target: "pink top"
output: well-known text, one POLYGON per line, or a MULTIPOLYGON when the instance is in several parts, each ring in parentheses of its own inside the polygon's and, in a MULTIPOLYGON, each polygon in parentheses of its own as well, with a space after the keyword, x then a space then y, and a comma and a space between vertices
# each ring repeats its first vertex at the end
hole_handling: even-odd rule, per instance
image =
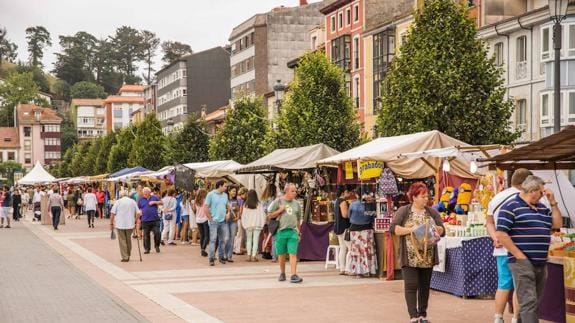
POLYGON ((196 223, 204 223, 209 220, 208 219, 206 213, 206 205, 204 202, 204 204, 200 206, 196 204, 195 203, 196 209, 196 223))

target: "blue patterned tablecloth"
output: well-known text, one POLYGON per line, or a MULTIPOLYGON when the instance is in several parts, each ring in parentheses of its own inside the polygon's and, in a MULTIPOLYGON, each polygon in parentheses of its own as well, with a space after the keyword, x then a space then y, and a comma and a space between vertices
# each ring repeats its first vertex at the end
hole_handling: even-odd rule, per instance
POLYGON ((493 245, 489 236, 462 242, 462 247, 447 250, 445 272, 433 272, 431 283, 431 288, 458 296, 472 297, 473 296, 494 295, 497 288, 497 271, 496 260, 493 254, 493 245))

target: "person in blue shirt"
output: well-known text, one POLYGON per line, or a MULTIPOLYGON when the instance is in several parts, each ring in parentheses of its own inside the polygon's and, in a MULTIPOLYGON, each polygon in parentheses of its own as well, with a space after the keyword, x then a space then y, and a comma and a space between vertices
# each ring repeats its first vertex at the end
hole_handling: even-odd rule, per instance
POLYGON ((159 253, 160 251, 161 236, 160 229, 160 218, 158 214, 158 205, 162 205, 162 201, 156 195, 152 195, 150 187, 145 187, 143 190, 143 195, 137 202, 140 215, 141 215, 141 223, 144 235, 144 244, 145 254, 149 254, 151 246, 150 233, 153 232, 154 236, 154 244, 156 252, 159 253))
POLYGON ((206 197, 207 213, 210 237, 209 256, 209 262, 210 266, 214 266, 215 262, 215 255, 216 241, 218 241, 219 262, 222 264, 226 264, 225 247, 229 238, 228 227, 226 223, 228 200, 227 190, 228 184, 223 180, 216 181, 215 189, 210 192, 206 197))
POLYGON ((547 260, 551 233, 551 229, 559 229, 562 225, 562 217, 556 200, 552 191, 544 187, 544 182, 540 177, 529 175, 521 185, 521 190, 519 194, 512 198, 501 207, 498 218, 496 237, 508 251, 508 266, 511 271, 519 304, 519 317, 523 323, 534 323, 539 322, 539 301, 543 295, 547 274, 547 260), (545 195, 552 209, 550 209, 540 201, 545 195))

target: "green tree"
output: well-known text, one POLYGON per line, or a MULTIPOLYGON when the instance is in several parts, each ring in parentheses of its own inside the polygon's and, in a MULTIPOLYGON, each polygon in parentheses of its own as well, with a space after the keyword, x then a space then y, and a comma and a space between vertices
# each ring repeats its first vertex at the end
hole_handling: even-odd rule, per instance
POLYGON ((88 175, 84 168, 85 164, 84 163, 84 158, 87 153, 89 149, 89 141, 84 143, 80 143, 76 144, 74 149, 72 159, 68 168, 70 175, 74 177, 88 175))
POLYGON ((66 81, 59 79, 55 81, 51 88, 51 92, 56 95, 60 98, 66 100, 64 101, 69 101, 70 99, 70 85, 66 81))
POLYGON ((115 138, 116 138, 116 142, 112 146, 109 153, 107 163, 107 172, 112 173, 122 169, 128 167, 128 160, 132 148, 132 144, 134 140, 135 135, 134 131, 136 127, 131 126, 117 131, 115 138))
MULTIPOLYGON (((138 30, 128 26, 123 26, 116 29, 115 35, 111 38, 111 42, 113 45, 113 55, 117 64, 118 70, 123 74, 124 78, 129 77, 132 82, 136 78, 135 73, 137 69, 135 64, 143 60, 144 56, 144 48, 142 36, 138 30)), ((126 81, 126 83, 132 83, 127 81, 126 81)))
POLYGON ((3 99, 0 107, 0 126, 14 126, 14 107, 20 103, 34 103, 43 106, 49 106, 46 100, 38 96, 38 87, 34 82, 32 73, 23 73, 11 72, 8 76, 4 83, 0 84, 0 97, 3 99))
POLYGON ((227 110, 227 114, 223 125, 217 132, 210 142, 209 151, 210 159, 217 160, 232 159, 240 163, 249 163, 263 156, 272 149, 270 134, 271 130, 267 118, 267 114, 264 108, 261 98, 250 96, 244 96, 235 101, 232 108, 227 110))
POLYGON ((188 45, 177 41, 164 41, 161 46, 163 54, 162 60, 166 66, 170 64, 179 58, 186 54, 193 54, 192 48, 188 45))
POLYGON ((340 68, 330 62, 324 54, 316 52, 310 52, 302 57, 296 70, 294 79, 289 86, 289 90, 281 107, 277 123, 276 141, 279 147, 285 148, 305 146, 314 144, 323 143, 335 149, 342 151, 350 149, 358 145, 360 140, 359 131, 359 125, 356 120, 352 101, 345 88, 343 74, 340 68))
POLYGON ((47 78, 44 72, 41 68, 22 64, 22 63, 16 64, 15 71, 18 73, 32 73, 33 80, 36 84, 38 86, 39 90, 47 93, 50 92, 50 86, 47 78))
POLYGON ((183 129, 167 137, 167 146, 165 159, 167 162, 176 163, 204 162, 209 160, 209 136, 207 132, 207 127, 204 121, 200 119, 199 120, 195 114, 190 114, 183 129))
POLYGON ((102 174, 107 172, 107 165, 108 157, 112 148, 116 141, 115 134, 116 133, 112 132, 103 137, 102 142, 101 142, 97 156, 95 160, 95 168, 94 170, 96 174, 102 174))
POLYGON ((101 146, 101 137, 97 137, 87 142, 88 149, 82 160, 83 165, 82 167, 85 175, 93 176, 94 175, 98 175, 96 172, 96 166, 95 162, 96 162, 97 155, 101 146))
POLYGON ((16 59, 17 55, 17 50, 18 46, 17 45, 6 38, 7 32, 5 28, 0 28, 0 68, 3 60, 8 60, 6 61, 12 62, 16 59))
POLYGON ((107 96, 105 92, 103 87, 99 85, 92 82, 82 81, 74 84, 70 89, 70 94, 72 98, 104 98, 107 96))
POLYGON ((38 67, 42 67, 43 65, 41 61, 43 57, 45 48, 52 45, 50 34, 45 27, 41 26, 37 26, 33 27, 28 27, 26 30, 26 37, 28 46, 29 58, 29 62, 31 66, 38 67))
POLYGON ((395 58, 390 71, 384 82, 381 100, 382 107, 378 117, 378 126, 384 136, 392 136, 430 130, 437 130, 470 144, 510 143, 518 137, 518 133, 510 131, 510 120, 513 110, 512 102, 504 100, 505 88, 503 87, 502 70, 495 66, 493 59, 488 58, 486 47, 482 41, 476 39, 476 31, 474 22, 468 18, 465 8, 447 0, 434 0, 426 3, 424 9, 416 14, 415 23, 411 32, 401 49, 401 55, 395 58))
POLYGON ((96 83, 104 87, 105 92, 110 93, 116 93, 123 83, 123 75, 115 69, 117 64, 113 55, 109 55, 114 52, 114 46, 109 40, 102 39, 97 42, 93 64, 93 68, 95 76, 96 83))
POLYGON ((81 81, 94 81, 94 65, 96 52, 98 48, 98 41, 96 37, 86 32, 78 32, 72 36, 59 36, 59 44, 62 49, 62 53, 56 53, 56 60, 53 71, 58 78, 64 80, 70 84, 74 84, 81 81))
POLYGON ((72 162, 74 156, 75 154, 76 146, 75 144, 65 150, 63 149, 61 150, 65 152, 64 153, 59 169, 60 168, 59 172, 61 177, 71 177, 70 166, 72 162))
POLYGON ((128 165, 132 167, 139 166, 155 170, 165 166, 164 159, 161 157, 165 156, 164 150, 165 148, 165 137, 161 129, 161 124, 156 118, 154 114, 148 114, 143 121, 136 127, 135 136, 128 160, 128 165))
POLYGON ((155 70, 152 65, 154 64, 154 59, 157 50, 160 44, 160 40, 155 33, 145 30, 141 31, 141 32, 144 55, 143 56, 147 74, 142 75, 146 81, 149 86, 153 82, 153 78, 152 74, 155 70))
POLYGON ((64 114, 59 114, 59 117, 62 118, 62 122, 60 126, 61 130, 61 149, 64 153, 71 147, 78 142, 76 127, 68 112, 64 114))
POLYGON ((14 184, 14 176, 13 176, 15 172, 22 172, 23 168, 21 164, 17 162, 8 160, 10 161, 8 161, 0 162, 0 174, 2 174, 6 179, 7 177, 7 181, 6 185, 11 186, 14 184))

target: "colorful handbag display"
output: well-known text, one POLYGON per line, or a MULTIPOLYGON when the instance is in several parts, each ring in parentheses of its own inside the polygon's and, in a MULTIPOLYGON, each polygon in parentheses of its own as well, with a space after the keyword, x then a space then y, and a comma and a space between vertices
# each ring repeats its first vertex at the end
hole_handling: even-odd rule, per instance
POLYGON ((380 196, 390 195, 394 195, 399 192, 395 176, 394 175, 390 168, 385 168, 382 173, 378 181, 379 186, 379 190, 378 192, 380 196))

